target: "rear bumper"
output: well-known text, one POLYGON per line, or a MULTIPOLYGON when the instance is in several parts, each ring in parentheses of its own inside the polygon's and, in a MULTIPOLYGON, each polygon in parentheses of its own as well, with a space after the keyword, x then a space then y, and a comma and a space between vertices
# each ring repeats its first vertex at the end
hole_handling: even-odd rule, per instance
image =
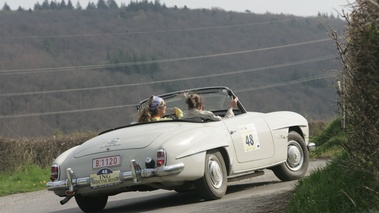
MULTIPOLYGON (((165 166, 154 168, 148 168, 142 169, 139 165, 135 160, 131 160, 130 166, 133 170, 120 173, 120 178, 123 183, 128 182, 136 184, 140 183, 142 179, 146 179, 154 177, 159 177, 173 175, 180 173, 184 168, 184 163, 180 163, 173 165, 165 166)), ((79 187, 90 186, 92 177, 85 177, 77 178, 74 172, 71 168, 67 168, 66 173, 67 171, 67 179, 59 181, 49 182, 46 184, 47 190, 51 191, 58 190, 66 190, 66 195, 70 195, 74 194, 76 189, 79 187)))

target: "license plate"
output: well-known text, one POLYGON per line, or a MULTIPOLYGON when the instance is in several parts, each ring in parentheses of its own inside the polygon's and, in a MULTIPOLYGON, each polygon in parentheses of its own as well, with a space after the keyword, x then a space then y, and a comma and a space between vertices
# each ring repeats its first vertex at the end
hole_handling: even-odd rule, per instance
POLYGON ((115 185, 121 183, 120 174, 120 170, 116 171, 113 171, 107 168, 106 169, 102 169, 100 170, 95 174, 90 174, 91 181, 90 186, 93 188, 103 187, 115 185))
POLYGON ((109 156, 111 157, 107 157, 101 158, 93 159, 92 163, 92 167, 93 169, 105 167, 108 167, 120 165, 121 161, 121 157, 119 156, 109 156))

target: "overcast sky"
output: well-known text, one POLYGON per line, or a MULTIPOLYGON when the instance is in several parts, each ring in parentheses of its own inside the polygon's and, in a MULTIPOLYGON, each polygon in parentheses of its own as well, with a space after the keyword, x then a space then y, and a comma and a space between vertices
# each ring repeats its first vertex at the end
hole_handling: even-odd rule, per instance
MULTIPOLYGON (((265 12, 277 13, 292 14, 298 16, 316 16, 318 12, 330 14, 332 13, 336 15, 338 10, 340 14, 342 10, 349 2, 354 2, 354 0, 277 0, 160 0, 161 4, 165 3, 167 7, 172 7, 175 5, 181 8, 185 5, 190 9, 201 8, 209 8, 215 7, 230 11, 230 10, 242 12, 249 10, 254 13, 267 13, 265 12)), ((36 2, 42 3, 45 0, 0 0, 0 6, 1 10, 6 1, 13 11, 15 10, 20 6, 25 9, 33 8, 36 2)), ((97 3, 98 0, 71 0, 74 6, 79 2, 84 9, 87 6, 89 1, 92 2, 97 3)), ((115 0, 119 6, 124 2, 127 6, 131 0, 115 0)), ((54 0, 57 2, 61 2, 61 0, 54 0)), ((66 4, 69 0, 65 0, 66 4)), ((137 2, 141 0, 133 0, 137 2)), ((49 0, 50 3, 53 0, 49 0)), ((153 1, 155 0, 148 0, 153 1)))

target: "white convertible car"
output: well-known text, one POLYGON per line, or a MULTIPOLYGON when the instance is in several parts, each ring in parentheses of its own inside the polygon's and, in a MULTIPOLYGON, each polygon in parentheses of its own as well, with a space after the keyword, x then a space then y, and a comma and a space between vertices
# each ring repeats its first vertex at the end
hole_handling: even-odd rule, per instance
MULTIPOLYGON (((297 113, 285 111, 267 113, 247 112, 239 100, 238 106, 234 108, 235 117, 225 118, 220 121, 209 121, 178 119, 145 123, 136 123, 126 126, 106 131, 80 145, 66 151, 56 158, 51 167, 51 182, 47 182, 47 189, 62 197, 62 205, 73 197, 82 211, 87 212, 102 211, 106 205, 109 196, 128 191, 147 191, 159 189, 174 190, 178 192, 196 190, 201 197, 207 200, 221 199, 225 194, 228 182, 264 174, 264 169, 271 169, 280 180, 286 181, 298 179, 303 177, 308 167, 309 157, 308 151, 315 148, 315 144, 308 142, 309 133, 307 120, 297 113)), ((165 100, 168 107, 179 107, 185 112, 187 108, 185 102, 184 93, 196 93, 201 95, 207 109, 220 116, 225 115, 230 99, 236 96, 228 87, 209 87, 164 94, 160 96, 165 100)), ((138 104, 137 109, 141 109, 146 103, 147 99, 138 104)))

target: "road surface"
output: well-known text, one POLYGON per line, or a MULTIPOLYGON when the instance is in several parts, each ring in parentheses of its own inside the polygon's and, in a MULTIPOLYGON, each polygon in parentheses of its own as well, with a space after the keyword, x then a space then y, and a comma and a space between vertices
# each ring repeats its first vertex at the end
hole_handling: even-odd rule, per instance
MULTIPOLYGON (((200 199, 194 192, 180 193, 173 191, 158 190, 149 192, 132 192, 124 193, 109 197, 108 202, 103 212, 121 213, 128 212, 144 212, 155 213, 160 212, 171 213, 184 212, 188 213, 203 212, 209 213, 224 212, 236 212, 240 213, 255 212, 279 212, 285 203, 287 198, 297 181, 282 182, 269 170, 265 170, 265 175, 236 182, 229 183, 227 193, 222 199, 213 201, 205 201, 200 199)), ((64 205, 62 205, 58 202, 63 199, 58 197, 52 192, 45 190, 35 192, 12 195, 10 196, 0 197, 0 213, 16 213, 20 212, 41 213, 49 212, 54 213, 78 213, 82 212, 77 205, 74 198, 64 205)), ((325 166, 326 161, 311 161, 309 167, 307 175, 315 169, 325 166)))

